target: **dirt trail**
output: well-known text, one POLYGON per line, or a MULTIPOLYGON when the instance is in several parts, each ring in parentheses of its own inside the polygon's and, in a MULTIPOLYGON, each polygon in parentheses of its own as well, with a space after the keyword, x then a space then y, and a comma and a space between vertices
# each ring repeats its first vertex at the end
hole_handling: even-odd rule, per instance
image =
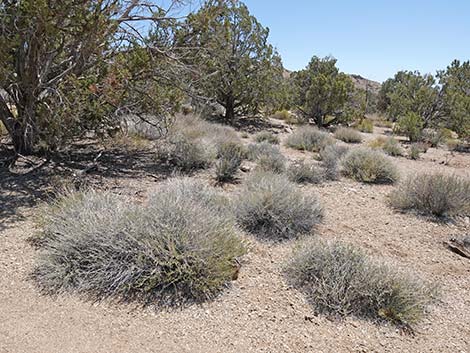
MULTIPOLYGON (((430 314, 418 325, 416 336, 404 335, 391 326, 377 325, 359 319, 334 320, 314 315, 301 294, 287 285, 282 276, 282 264, 290 256, 294 242, 272 245, 249 239, 253 247, 247 256, 238 281, 214 302, 171 312, 158 312, 105 303, 93 304, 72 296, 53 298, 41 295, 28 277, 34 265, 36 251, 25 241, 35 230, 31 219, 34 209, 28 208, 18 209, 26 217, 0 232, 0 353, 129 352, 395 352, 470 352, 470 261, 448 251, 441 243, 450 236, 470 231, 467 218, 455 224, 438 223, 409 214, 398 214, 386 206, 385 199, 394 186, 366 185, 344 179, 315 186, 304 186, 305 192, 318 194, 325 207, 326 218, 316 233, 324 239, 336 238, 356 244, 372 255, 386 259, 405 269, 410 269, 439 284, 443 301, 431 307, 430 314)), ((470 177, 470 155, 456 154, 448 165, 440 164, 448 158, 445 151, 432 149, 419 161, 411 161, 404 158, 393 158, 402 174, 440 169, 470 177)), ((127 179, 120 185, 146 193, 152 184, 149 180, 127 179)), ((310 153, 302 153, 282 148, 289 158, 311 158, 310 153)), ((375 135, 367 135, 368 140, 375 135)))

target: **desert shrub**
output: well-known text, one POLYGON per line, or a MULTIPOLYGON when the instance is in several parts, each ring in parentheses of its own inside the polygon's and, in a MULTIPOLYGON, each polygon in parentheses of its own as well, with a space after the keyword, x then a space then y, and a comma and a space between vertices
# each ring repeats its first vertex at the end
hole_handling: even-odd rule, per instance
POLYGON ((343 157, 349 150, 349 148, 345 146, 341 146, 336 144, 330 145, 321 150, 319 155, 322 162, 322 166, 325 168, 324 175, 328 180, 337 180, 340 174, 339 167, 340 161, 343 157))
POLYGON ((257 160, 257 169, 263 171, 269 171, 275 173, 283 173, 286 169, 286 159, 278 149, 274 152, 268 153, 260 155, 257 160))
POLYGON ((334 140, 328 133, 321 131, 316 128, 310 127, 303 127, 298 129, 293 133, 289 135, 285 144, 289 147, 300 150, 313 151, 318 151, 330 144, 334 144, 334 140))
POLYGON ((435 296, 435 288, 413 275, 401 272, 385 264, 374 261, 360 250, 349 245, 336 242, 327 243, 317 240, 305 242, 298 247, 293 258, 286 267, 286 274, 289 282, 303 291, 316 312, 332 315, 349 316, 349 315, 381 321, 387 320, 399 325, 404 325, 408 326, 417 322, 425 313, 427 305, 431 304, 435 296))
POLYGON ((261 142, 263 143, 257 143, 248 145, 247 152, 247 158, 252 161, 256 161, 260 156, 280 152, 278 147, 273 145, 266 142, 261 142))
POLYGON ((351 178, 362 182, 371 183, 393 183, 398 180, 399 175, 397 169, 389 159, 383 154, 377 151, 365 148, 358 148, 349 151, 342 160, 342 168, 345 175, 351 178))
POLYGON ((255 138, 256 142, 260 143, 263 142, 267 142, 273 144, 278 144, 281 142, 280 141, 279 137, 271 132, 267 131, 263 131, 259 133, 258 133, 255 138))
POLYGON ((335 131, 334 135, 336 139, 349 143, 358 143, 362 142, 362 137, 360 133, 357 130, 349 128, 339 128, 335 131))
POLYGON ((372 133, 373 131, 373 123, 371 120, 367 119, 364 119, 358 124, 357 128, 359 131, 367 133, 372 133))
POLYGON ((428 144, 432 147, 437 147, 446 140, 445 139, 442 129, 435 129, 425 128, 427 129, 423 129, 420 135, 420 141, 421 141, 428 144))
POLYGON ((212 163, 215 157, 215 151, 209 146, 202 143, 198 140, 193 140, 182 134, 173 134, 168 137, 167 142, 162 148, 160 152, 160 157, 168 161, 177 168, 182 171, 187 172, 198 169, 208 168, 212 163))
POLYGON ((273 240, 283 240, 310 233, 322 218, 322 207, 315 196, 305 195, 285 176, 264 172, 257 172, 247 180, 234 202, 234 209, 238 222, 243 229, 261 238, 273 240))
POLYGON ((290 165, 287 171, 287 175, 289 179, 293 182, 300 183, 310 183, 315 184, 319 183, 323 180, 324 176, 324 171, 320 169, 317 165, 303 161, 301 161, 290 165))
POLYGON ((423 128, 423 123, 424 125, 422 118, 418 114, 410 112, 402 117, 398 119, 398 120, 394 128, 394 132, 398 134, 403 134, 408 137, 410 141, 415 142, 419 140, 421 136, 423 128))
POLYGON ((382 149, 387 140, 387 138, 383 136, 380 136, 370 141, 368 144, 369 147, 375 149, 382 149))
POLYGON ((395 191, 390 195, 389 200, 392 207, 403 210, 415 210, 424 214, 439 216, 468 215, 470 212, 470 180, 454 175, 447 175, 442 173, 428 174, 422 173, 409 177, 401 183, 395 191))
POLYGON ((283 156, 278 147, 266 142, 261 143, 253 144, 248 145, 247 154, 249 160, 257 162, 257 167, 259 170, 270 171, 277 173, 281 173, 285 171, 286 165, 286 158, 283 156))
POLYGON ((244 146, 238 143, 231 141, 229 141, 224 143, 217 146, 217 153, 218 159, 216 162, 216 180, 220 182, 230 181, 234 179, 235 175, 240 167, 246 153, 245 154, 244 146))
POLYGON ((408 154, 409 158, 413 160, 418 160, 422 151, 422 149, 419 144, 415 143, 413 143, 410 147, 408 154))
POLYGON ((107 192, 101 193, 91 191, 64 196, 42 211, 43 237, 40 259, 33 276, 41 288, 48 293, 76 292, 94 300, 109 299, 121 301, 138 301, 144 304, 177 305, 202 301, 212 298, 228 285, 237 269, 237 259, 245 252, 243 244, 237 234, 234 220, 226 209, 226 200, 214 191, 198 182, 187 179, 172 179, 163 184, 146 205, 135 205, 120 197, 107 192))
POLYGON ((403 150, 397 140, 391 137, 385 141, 385 142, 382 147, 382 150, 387 154, 391 156, 402 156, 403 154, 403 150))

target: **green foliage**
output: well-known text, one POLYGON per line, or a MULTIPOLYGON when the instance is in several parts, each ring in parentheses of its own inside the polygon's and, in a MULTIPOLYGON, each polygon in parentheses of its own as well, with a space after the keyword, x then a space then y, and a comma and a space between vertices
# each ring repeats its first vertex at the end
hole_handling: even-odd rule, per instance
POLYGON ((433 75, 422 75, 418 72, 400 71, 382 87, 383 93, 387 98, 388 102, 386 109, 387 115, 394 121, 399 120, 412 113, 418 116, 423 123, 424 127, 436 122, 440 117, 442 113, 439 87, 437 87, 433 75))
POLYGON ((255 138, 256 142, 260 143, 265 142, 267 142, 273 144, 279 144, 280 142, 280 140, 278 136, 273 133, 269 131, 263 131, 259 133, 258 133, 255 138))
POLYGON ((273 95, 277 86, 282 83, 283 68, 280 58, 271 45, 267 43, 269 31, 260 24, 255 17, 250 14, 246 5, 236 0, 211 0, 205 2, 198 12, 189 15, 184 27, 178 34, 179 41, 190 47, 201 49, 196 56, 190 58, 190 63, 196 67, 199 75, 198 93, 215 101, 225 108, 225 118, 230 121, 238 114, 252 114, 257 113, 265 102, 279 100, 273 95))
POLYGON ((466 139, 470 138, 470 67, 470 60, 462 63, 455 59, 446 70, 438 73, 439 81, 442 87, 445 110, 448 116, 446 123, 447 127, 457 132, 462 138, 466 139))
POLYGON ((340 73, 336 65, 336 59, 330 57, 326 57, 322 59, 314 56, 306 69, 294 73, 292 77, 295 84, 295 103, 301 110, 307 119, 312 119, 318 127, 323 127, 326 122, 326 116, 333 116, 339 118, 338 113, 343 109, 348 99, 349 95, 353 90, 353 84, 350 78, 344 73, 340 73))
POLYGON ((415 210, 425 214, 437 216, 470 215, 470 180, 459 177, 455 175, 446 175, 441 173, 429 174, 422 173, 407 178, 389 197, 390 203, 392 207, 403 210, 415 210))
POLYGON ((245 230, 261 238, 279 241, 311 233, 314 227, 321 221, 323 214, 322 209, 316 197, 311 195, 307 196, 301 191, 283 175, 279 175, 263 172, 258 172, 250 177, 245 183, 235 201, 235 211, 238 222, 245 230))
MULTIPOLYGON (((179 75, 179 71, 174 77, 170 77, 171 70, 163 74, 170 65, 169 56, 163 54, 167 48, 162 45, 160 54, 149 55, 146 33, 141 33, 138 38, 129 31, 122 31, 133 17, 146 7, 142 1, 125 2, 120 0, 100 1, 94 0, 82 2, 67 0, 52 4, 47 1, 24 0, 3 2, 0 8, 0 21, 2 25, 0 32, 0 89, 2 93, 0 100, 0 120, 8 127, 16 152, 28 154, 41 150, 54 150, 64 145, 67 141, 88 131, 104 134, 119 127, 118 114, 151 114, 158 118, 160 127, 165 129, 167 113, 177 106, 181 97, 181 90, 175 88, 174 82, 179 75)), ((164 33, 171 21, 162 20, 168 13, 155 5, 154 10, 161 22, 156 32, 164 33)), ((147 21, 147 28, 152 28, 151 21, 147 21)))
POLYGON ((319 130, 316 128, 307 126, 305 127, 300 127, 293 133, 289 135, 286 141, 286 145, 289 147, 300 150, 313 151, 318 151, 328 145, 334 144, 334 139, 327 133, 319 130))
POLYGON ((293 182, 302 184, 303 183, 307 183, 316 184, 320 183, 324 178, 324 174, 323 170, 316 165, 312 163, 303 161, 291 164, 287 170, 287 175, 289 179, 293 182))
POLYGON ((120 301, 137 301, 145 305, 179 305, 205 301, 214 297, 224 289, 237 271, 237 259, 246 252, 237 234, 233 217, 223 208, 227 201, 219 194, 199 182, 186 179, 173 179, 164 183, 145 205, 137 205, 111 193, 88 192, 71 194, 60 198, 53 204, 43 210, 41 215, 43 227, 40 261, 34 272, 34 279, 46 293, 75 292, 93 300, 110 299, 120 301))
POLYGON ((320 157, 323 166, 325 170, 325 177, 330 180, 337 180, 340 174, 339 167, 340 161, 349 150, 349 148, 345 146, 342 146, 335 144, 329 145, 320 151, 320 157))
POLYGON ((383 143, 382 149, 385 153, 391 156, 402 156, 403 154, 403 150, 400 145, 398 141, 392 137, 391 137, 387 139, 386 140, 384 144, 383 143))
POLYGON ((415 142, 419 140, 422 134, 424 123, 423 119, 417 114, 412 112, 410 112, 400 118, 394 128, 394 132, 399 134, 403 134, 408 137, 410 141, 415 142))
POLYGON ((372 260, 361 250, 350 245, 337 242, 326 243, 318 240, 313 240, 303 243, 297 248, 293 258, 286 267, 286 275, 289 282, 302 290, 317 312, 333 315, 362 317, 374 320, 385 321, 390 321, 395 324, 408 326, 419 321, 425 313, 427 306, 433 302, 436 292, 434 287, 413 275, 400 272, 386 264, 372 260))
POLYGON ((343 128, 343 127, 337 129, 334 134, 335 138, 348 143, 358 143, 362 142, 362 135, 356 130, 349 128, 343 128))
POLYGON ((365 148, 358 148, 349 151, 342 160, 342 166, 344 174, 349 177, 356 180, 367 183, 393 183, 397 181, 399 176, 397 168, 392 163, 385 155, 377 151, 365 148))
POLYGON ((358 125, 357 127, 359 131, 367 133, 373 133, 373 123, 371 120, 367 119, 363 119, 358 125))

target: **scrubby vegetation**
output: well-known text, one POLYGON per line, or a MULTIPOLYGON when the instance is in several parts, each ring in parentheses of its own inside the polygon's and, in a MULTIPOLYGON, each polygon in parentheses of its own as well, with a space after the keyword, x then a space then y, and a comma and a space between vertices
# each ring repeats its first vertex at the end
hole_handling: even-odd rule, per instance
POLYGON ((276 173, 281 173, 285 171, 286 167, 286 158, 283 156, 278 147, 266 142, 256 144, 250 144, 248 147, 248 158, 253 161, 256 161, 258 170, 266 171, 270 171, 276 173))
POLYGON ((420 156, 423 151, 420 145, 416 143, 415 143, 410 146, 408 153, 409 158, 413 160, 417 160, 421 157, 420 156))
POLYGON ((391 156, 402 156, 403 154, 403 150, 398 141, 392 137, 391 137, 387 139, 386 139, 382 147, 382 150, 387 154, 391 156))
POLYGON ((448 175, 441 173, 428 174, 422 173, 420 174, 411 176, 402 182, 394 192, 390 194, 389 199, 391 206, 397 209, 404 210, 415 210, 421 213, 429 215, 439 216, 470 215, 470 180, 454 175, 448 175))
POLYGON ((298 150, 314 151, 318 151, 327 146, 334 143, 334 139, 327 133, 319 130, 319 129, 311 127, 300 127, 292 134, 288 136, 286 143, 287 146, 298 150))
POLYGON ((258 133, 255 138, 256 142, 260 143, 265 142, 267 142, 273 144, 279 144, 280 142, 280 140, 278 136, 269 131, 264 131, 259 133, 258 133))
POLYGON ((292 181, 298 183, 310 183, 315 184, 319 183, 323 180, 325 176, 325 172, 317 165, 310 162, 300 161, 302 162, 296 162, 290 165, 287 171, 288 178, 292 181))
POLYGON ((349 151, 348 147, 335 144, 327 146, 320 151, 320 157, 323 166, 325 170, 325 178, 332 180, 338 180, 340 173, 340 162, 344 155, 349 151))
POLYGON ((348 152, 342 160, 342 170, 345 175, 351 178, 362 182, 371 183, 393 183, 397 181, 399 176, 397 168, 393 164, 385 155, 377 151, 365 148, 357 148, 348 152))
POLYGON ((362 137, 360 133, 356 130, 349 128, 339 128, 335 131, 334 135, 336 139, 349 143, 358 143, 362 142, 362 137))
POLYGON ((322 218, 323 213, 321 205, 314 195, 305 195, 291 182, 283 175, 277 175, 265 172, 257 172, 246 181, 236 199, 234 205, 235 212, 239 223, 246 231, 264 239, 275 240, 281 240, 293 238, 303 234, 309 234, 322 218))
POLYGON ((217 153, 218 159, 216 162, 216 179, 220 182, 224 182, 228 181, 233 180, 238 170, 239 169, 246 154, 245 150, 242 144, 231 141, 219 144, 217 153))
POLYGON ((409 326, 419 321, 426 311, 427 306, 432 303, 435 292, 432 286, 416 277, 396 270, 388 265, 374 261, 367 256, 360 250, 350 245, 337 242, 326 243, 318 240, 313 240, 304 243, 297 249, 295 255, 286 268, 286 274, 289 282, 301 289, 317 312, 333 315, 347 316, 352 315, 381 321, 386 320, 399 325, 409 326))
POLYGON ((97 192, 91 191, 63 196, 42 211, 41 220, 43 226, 40 261, 34 273, 35 280, 44 291, 51 293, 76 292, 92 299, 108 298, 113 300, 136 301, 146 304, 175 305, 203 301, 214 297, 230 282, 237 269, 237 259, 245 253, 244 247, 237 234, 233 218, 225 208, 226 202, 223 197, 199 182, 186 179, 173 179, 163 184, 151 197, 147 205, 134 205, 123 198, 107 192, 97 192))
POLYGON ((363 119, 358 125, 357 127, 359 131, 367 133, 372 133, 373 131, 373 123, 372 121, 367 119, 363 119))

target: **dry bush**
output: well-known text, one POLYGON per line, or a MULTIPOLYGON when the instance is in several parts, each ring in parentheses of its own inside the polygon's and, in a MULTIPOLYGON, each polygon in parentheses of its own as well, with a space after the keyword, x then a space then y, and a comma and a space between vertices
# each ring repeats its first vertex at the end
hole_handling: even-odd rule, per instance
POLYGON ((400 272, 385 264, 373 261, 360 250, 355 248, 350 245, 337 242, 326 243, 318 240, 312 240, 303 243, 298 247, 293 258, 286 267, 286 274, 289 282, 303 291, 316 312, 332 315, 348 316, 352 315, 379 321, 386 320, 396 324, 408 326, 417 322, 425 314, 427 306, 433 302, 436 292, 433 287, 414 276, 400 272))
POLYGON ((266 142, 261 142, 263 143, 251 144, 249 145, 247 154, 248 158, 252 161, 256 161, 258 170, 265 171, 270 171, 276 173, 283 173, 286 168, 286 158, 283 156, 278 147, 266 142))
POLYGON ((413 160, 418 160, 420 157, 421 152, 422 154, 422 149, 418 143, 413 143, 410 147, 408 154, 409 158, 413 160))
POLYGON ((163 145, 158 153, 159 157, 169 162, 178 169, 184 172, 189 172, 194 170, 208 168, 212 163, 214 161, 216 152, 213 146, 206 145, 196 139, 192 139, 182 134, 173 134, 168 137, 166 144, 163 145))
POLYGON ((383 143, 382 149, 385 153, 391 156, 402 156, 403 154, 403 150, 400 145, 398 141, 392 137, 391 137, 387 139, 386 140, 384 144, 383 143))
POLYGON ((325 177, 330 180, 337 180, 340 175, 339 164, 340 166, 340 161, 349 150, 348 147, 335 144, 336 145, 330 145, 321 150, 319 155, 323 166, 325 170, 325 177))
POLYGON ((186 116, 178 116, 171 127, 166 139, 160 146, 158 153, 160 158, 168 161, 180 170, 185 172, 210 167, 218 154, 220 147, 226 143, 235 143, 242 144, 234 129, 224 126, 208 122, 194 115, 188 115, 186 116))
POLYGON ((330 144, 334 144, 334 140, 329 134, 318 129, 313 127, 300 127, 295 132, 288 136, 286 143, 287 146, 296 149, 300 150, 313 151, 318 151, 330 144))
POLYGON ((237 234, 234 220, 225 206, 227 201, 213 190, 198 182, 187 179, 173 179, 164 183, 150 199, 147 205, 134 205, 125 199, 107 192, 101 193, 92 191, 64 196, 41 212, 43 229, 40 260, 33 274, 34 279, 45 292, 53 294, 64 292, 75 292, 93 300, 109 299, 120 301, 137 301, 146 305, 156 304, 166 306, 200 302, 214 297, 228 285, 237 270, 238 258, 246 251, 237 234))
POLYGON ((334 137, 339 140, 343 141, 347 143, 361 143, 362 141, 362 136, 357 130, 350 128, 346 128, 342 127, 337 129, 334 134, 334 137))
POLYGON ((216 162, 216 180, 220 182, 224 182, 233 180, 246 154, 246 152, 243 145, 239 143, 231 141, 228 141, 217 146, 217 155, 218 159, 216 162))
POLYGON ((359 131, 367 133, 373 133, 373 123, 372 121, 367 119, 363 119, 358 125, 357 128, 359 131))
POLYGON ((265 172, 257 172, 247 180, 234 202, 234 209, 238 222, 243 229, 261 238, 272 240, 278 240, 288 239, 310 233, 323 217, 322 207, 315 196, 306 195, 284 176, 265 172))
POLYGON ((383 147, 387 140, 387 138, 383 136, 380 136, 375 139, 370 141, 368 144, 369 147, 375 149, 380 149, 383 147))
POLYGON ((316 165, 312 163, 303 161, 291 164, 287 170, 287 175, 289 179, 293 182, 298 183, 309 183, 316 184, 321 183, 325 176, 324 171, 316 165))
POLYGON ((398 171, 394 164, 382 153, 377 151, 365 148, 358 148, 349 151, 342 160, 342 170, 345 175, 351 178, 362 182, 371 183, 393 183, 397 181, 399 177, 398 171))
POLYGON ((397 209, 404 210, 415 210, 421 213, 429 215, 439 216, 470 215, 470 180, 454 175, 448 175, 441 173, 430 174, 423 173, 411 176, 402 182, 394 192, 390 194, 389 199, 391 206, 397 209))
POLYGON ((280 142, 280 140, 278 136, 273 133, 269 131, 263 131, 259 133, 258 133, 255 138, 256 142, 260 143, 265 142, 267 142, 271 144, 279 144, 280 142))
POLYGON ((277 119, 282 120, 289 124, 300 124, 304 123, 303 119, 302 119, 296 115, 286 110, 280 110, 282 111, 277 111, 273 116, 273 118, 277 119))

